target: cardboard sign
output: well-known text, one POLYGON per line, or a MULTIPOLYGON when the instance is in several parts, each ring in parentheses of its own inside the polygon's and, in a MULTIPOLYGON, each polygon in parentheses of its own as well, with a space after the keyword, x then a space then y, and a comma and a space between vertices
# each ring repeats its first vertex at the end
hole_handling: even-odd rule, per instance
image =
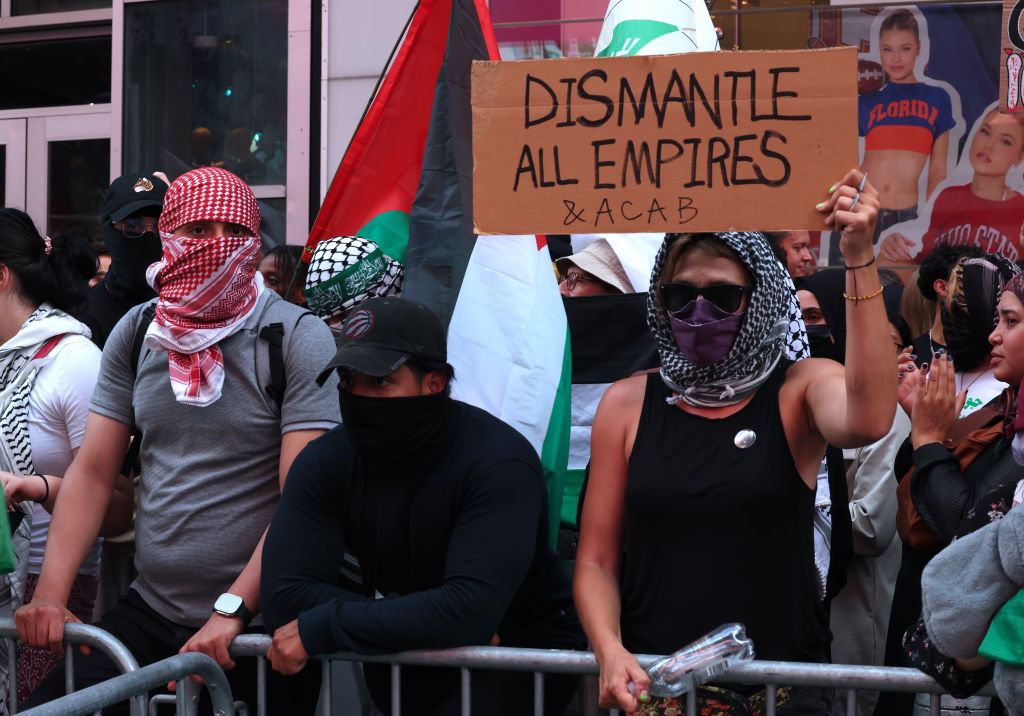
POLYGON ((477 232, 498 234, 823 229, 823 217, 813 206, 828 197, 827 189, 857 164, 857 59, 855 47, 810 51, 697 53, 680 55, 474 63, 472 74, 474 180, 474 218, 477 232))
POLYGON ((999 100, 1001 112, 1017 112, 1024 111, 1024 93, 1021 89, 1021 83, 1024 78, 1022 71, 1024 64, 1024 36, 1022 38, 1021 21, 1024 10, 1024 0, 1003 0, 1002 31, 1000 43, 1001 51, 999 100))

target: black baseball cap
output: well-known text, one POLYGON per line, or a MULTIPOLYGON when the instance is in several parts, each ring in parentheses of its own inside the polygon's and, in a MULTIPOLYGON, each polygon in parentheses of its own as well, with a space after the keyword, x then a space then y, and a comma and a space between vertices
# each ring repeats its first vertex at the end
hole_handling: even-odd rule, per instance
POLYGON ((105 195, 102 210, 102 220, 114 223, 120 222, 142 209, 150 207, 162 207, 168 186, 164 180, 152 174, 140 173, 129 173, 119 177, 112 182, 105 195))
POLYGON ((397 370, 413 357, 442 362, 447 362, 447 347, 444 327, 438 317, 426 306, 411 300, 392 296, 371 298, 358 305, 345 319, 338 342, 338 349, 334 357, 319 375, 318 382, 322 384, 332 370, 344 367, 375 377, 383 377, 397 370))

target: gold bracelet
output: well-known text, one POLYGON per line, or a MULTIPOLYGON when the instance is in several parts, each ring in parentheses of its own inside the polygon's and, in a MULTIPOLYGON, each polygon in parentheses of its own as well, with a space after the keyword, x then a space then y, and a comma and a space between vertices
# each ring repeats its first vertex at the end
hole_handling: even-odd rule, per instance
POLYGON ((880 286, 877 290, 869 294, 860 296, 856 295, 851 295, 844 292, 843 294, 843 298, 849 301, 856 303, 874 298, 882 294, 884 288, 880 286))

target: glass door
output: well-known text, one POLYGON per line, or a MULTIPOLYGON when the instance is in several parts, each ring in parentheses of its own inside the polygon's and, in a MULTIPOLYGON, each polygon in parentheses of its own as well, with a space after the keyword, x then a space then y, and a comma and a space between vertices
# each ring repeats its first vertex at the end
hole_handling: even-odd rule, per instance
POLYGON ((83 229, 95 240, 102 237, 100 216, 103 197, 110 181, 110 137, 111 117, 109 113, 31 117, 27 119, 26 209, 40 228, 52 235, 83 229))
POLYGON ((0 207, 10 207, 25 210, 26 156, 26 119, 6 119, 0 121, 0 207))

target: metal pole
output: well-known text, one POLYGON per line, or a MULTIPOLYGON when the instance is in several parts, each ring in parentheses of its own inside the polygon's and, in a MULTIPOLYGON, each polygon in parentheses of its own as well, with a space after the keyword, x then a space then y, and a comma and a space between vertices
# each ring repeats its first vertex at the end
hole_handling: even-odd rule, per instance
POLYGON ((846 702, 847 716, 857 716, 857 693, 855 689, 850 689, 847 691, 846 702))
POLYGON ((332 689, 332 675, 331 662, 325 659, 322 663, 321 710, 323 716, 331 716, 333 692, 332 689))
POLYGON ((776 716, 776 711, 777 693, 776 686, 772 684, 768 684, 766 687, 766 716, 776 716))
POLYGON ((64 647, 65 655, 65 693, 69 694, 73 693, 75 689, 74 684, 74 648, 69 642, 65 641, 64 647))
POLYGON ((17 713, 17 708, 18 702, 17 693, 16 644, 14 639, 6 639, 6 647, 8 659, 8 696, 10 713, 17 713))
POLYGON ((697 705, 697 693, 695 689, 692 689, 686 693, 687 711, 688 716, 698 716, 697 705))
POLYGON ((534 716, 543 716, 544 712, 544 676, 543 672, 534 672, 534 716))
POLYGON ((929 710, 930 716, 940 716, 940 710, 941 703, 939 694, 932 694, 930 698, 930 706, 929 710))
POLYGON ((461 716, 470 716, 471 712, 471 676, 469 668, 463 668, 460 670, 461 676, 461 716))
POLYGON ((121 702, 136 694, 143 693, 167 683, 194 674, 201 677, 209 690, 215 714, 226 716, 233 713, 233 701, 227 679, 220 667, 209 656, 196 652, 181 654, 99 683, 25 712, 34 716, 85 716, 110 705, 121 702))
POLYGON ((401 716, 401 666, 398 664, 391 664, 391 716, 401 716))
POLYGON ((257 716, 266 716, 267 692, 266 658, 262 656, 256 656, 257 680, 257 716))

